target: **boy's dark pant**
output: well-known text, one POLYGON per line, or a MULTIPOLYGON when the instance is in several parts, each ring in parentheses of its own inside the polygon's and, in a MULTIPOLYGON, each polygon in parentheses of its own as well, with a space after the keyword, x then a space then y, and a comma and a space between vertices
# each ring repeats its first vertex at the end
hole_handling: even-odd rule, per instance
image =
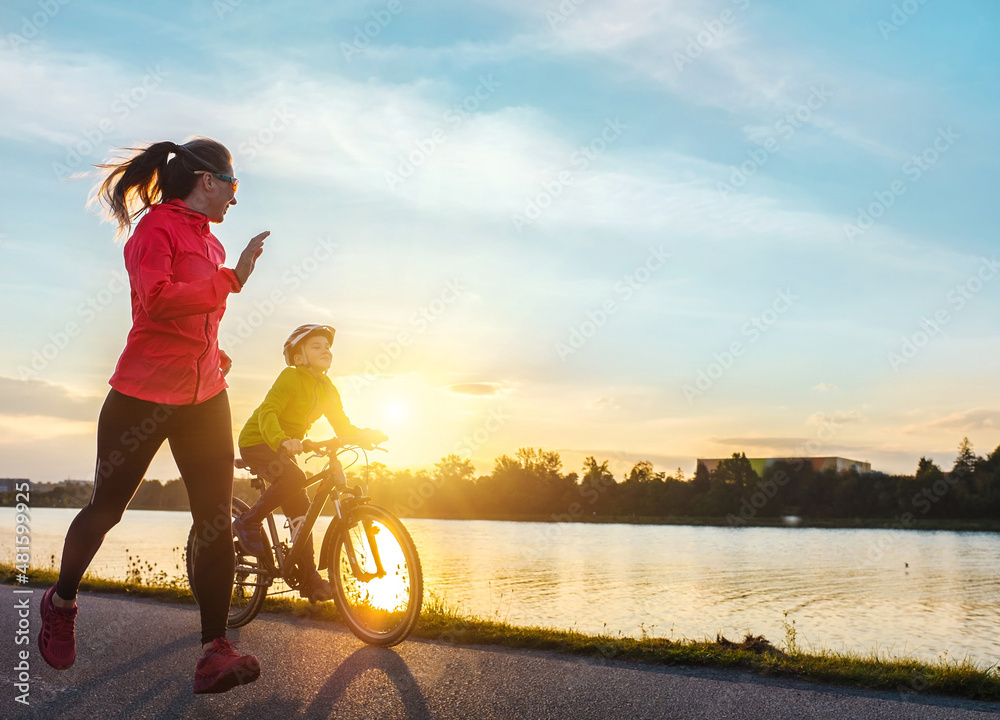
POLYGON ((266 515, 280 505, 286 517, 293 518, 305 515, 309 506, 309 500, 305 490, 308 481, 304 473, 289 455, 274 451, 266 443, 247 447, 240 447, 241 456, 255 474, 267 481, 270 485, 245 518, 254 522, 261 522, 266 515))
MULTIPOLYGON (((260 523, 268 513, 280 506, 286 517, 291 520, 305 516, 311 503, 305 490, 309 480, 291 457, 285 454, 274 451, 266 443, 247 447, 240 447, 241 456, 253 472, 271 484, 260 498, 243 517, 246 523, 260 523)), ((311 537, 307 541, 305 547, 311 550, 299 559, 299 566, 303 573, 303 580, 316 570, 311 537)))

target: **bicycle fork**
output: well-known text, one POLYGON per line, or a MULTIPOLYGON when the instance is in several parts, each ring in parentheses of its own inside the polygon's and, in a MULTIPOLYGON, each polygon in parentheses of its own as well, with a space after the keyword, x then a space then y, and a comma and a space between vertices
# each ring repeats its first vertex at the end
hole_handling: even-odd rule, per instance
POLYGON ((375 535, 379 532, 370 520, 364 520, 362 524, 375 566, 376 573, 366 573, 361 569, 350 533, 345 532, 345 550, 354 576, 359 580, 366 583, 374 579, 383 577, 386 573, 382 564, 375 535))

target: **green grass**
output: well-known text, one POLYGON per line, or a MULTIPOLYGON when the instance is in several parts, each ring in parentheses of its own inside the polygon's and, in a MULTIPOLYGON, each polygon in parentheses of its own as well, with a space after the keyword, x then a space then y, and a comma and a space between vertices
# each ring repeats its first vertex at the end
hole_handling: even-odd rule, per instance
MULTIPOLYGON (((491 645, 553 652, 596 659, 660 665, 696 666, 737 670, 770 677, 781 677, 912 695, 948 695, 980 701, 1000 701, 1000 674, 996 665, 985 667, 967 660, 931 663, 905 658, 832 652, 808 653, 797 648, 794 624, 785 623, 783 650, 761 636, 748 635, 737 643, 717 635, 716 640, 679 640, 653 637, 644 632, 642 638, 606 635, 587 635, 579 632, 539 627, 513 626, 499 620, 467 614, 432 596, 425 600, 421 618, 412 636, 458 645, 491 645)), ((166 579, 163 573, 144 573, 140 570, 129 573, 129 581, 113 581, 86 575, 80 589, 86 592, 118 593, 170 602, 195 604, 182 578, 166 579)), ((333 602, 313 605, 290 594, 267 599, 262 611, 303 616, 325 621, 340 621, 333 602)), ((31 569, 29 586, 48 587, 56 581, 57 571, 53 568, 31 569)), ((10 563, 0 563, 0 583, 17 585, 16 572, 10 563)))

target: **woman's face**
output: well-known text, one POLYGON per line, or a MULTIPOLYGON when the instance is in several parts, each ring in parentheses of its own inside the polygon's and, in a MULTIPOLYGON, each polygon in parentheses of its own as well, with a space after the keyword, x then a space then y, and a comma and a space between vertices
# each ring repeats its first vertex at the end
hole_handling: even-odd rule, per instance
MULTIPOLYGON (((201 177, 205 194, 205 213, 211 222, 222 223, 229 206, 237 204, 233 183, 222 179, 213 174, 206 174, 201 177)), ((234 173, 233 166, 229 164, 223 174, 232 177, 234 173)))

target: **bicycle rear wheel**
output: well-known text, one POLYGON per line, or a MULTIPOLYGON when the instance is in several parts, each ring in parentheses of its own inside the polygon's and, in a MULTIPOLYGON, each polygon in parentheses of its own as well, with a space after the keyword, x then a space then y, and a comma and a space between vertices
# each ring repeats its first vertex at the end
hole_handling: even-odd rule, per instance
POLYGON ((416 626, 422 603, 422 571, 417 550, 407 530, 395 516, 379 506, 362 505, 350 510, 334 537, 330 557, 329 574, 338 610, 348 628, 365 643, 382 646, 391 646, 402 642, 416 626))
MULTIPOLYGON (((236 538, 232 535, 236 556, 236 569, 227 625, 231 628, 241 627, 249 623, 259 612, 265 600, 271 577, 258 558, 247 555, 236 538)), ((202 541, 196 527, 192 525, 187 542, 186 562, 189 584, 197 602, 198 600, 194 581, 194 563, 202 541)), ((237 498, 232 499, 232 521, 250 507, 237 498)), ((232 536, 231 525, 229 530, 208 527, 202 532, 229 532, 232 536)))

